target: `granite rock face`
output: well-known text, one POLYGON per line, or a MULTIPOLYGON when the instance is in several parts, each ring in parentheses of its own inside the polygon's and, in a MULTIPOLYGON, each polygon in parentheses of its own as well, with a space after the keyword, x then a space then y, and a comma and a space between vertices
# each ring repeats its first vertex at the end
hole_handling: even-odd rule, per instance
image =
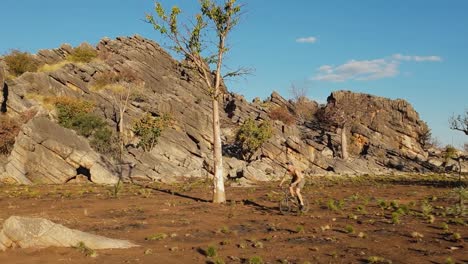
MULTIPOLYGON (((0 169, 1 177, 23 183, 43 182, 48 183, 64 183, 84 174, 92 182, 114 184, 119 177, 170 182, 180 177, 206 177, 212 175, 212 164, 211 101, 202 81, 197 74, 184 67, 184 63, 174 59, 156 43, 138 36, 104 39, 97 45, 98 59, 87 63, 73 63, 66 60, 73 48, 66 44, 57 49, 40 51, 34 56, 38 61, 52 65, 61 65, 48 71, 26 73, 17 78, 7 81, 9 93, 6 103, 7 116, 18 117, 23 112, 35 109, 38 116, 24 126, 17 138, 15 146, 4 169, 0 169), (59 127, 54 121, 56 113, 45 105, 43 98, 49 96, 68 96, 94 102, 97 107, 95 112, 106 120, 111 127, 118 127, 117 111, 110 94, 92 89, 99 74, 109 71, 119 73, 126 68, 132 69, 144 83, 140 96, 132 100, 125 114, 124 130, 131 136, 123 154, 124 167, 92 150, 86 139, 67 129, 59 127), (173 122, 162 134, 155 148, 148 153, 136 147, 137 138, 132 137, 131 127, 134 120, 142 117, 146 112, 154 116, 170 115, 173 122)), ((309 174, 384 174, 393 171, 421 172, 438 170, 437 157, 430 157, 421 142, 428 128, 410 104, 402 100, 394 100, 363 94, 341 91, 332 94, 325 106, 308 100, 308 119, 298 118, 296 124, 288 125, 279 120, 271 120, 269 114, 272 109, 281 107, 294 114, 304 110, 275 92, 265 100, 257 99, 250 103, 241 95, 226 93, 220 102, 222 138, 225 164, 225 177, 233 179, 244 178, 249 181, 264 181, 276 179, 284 174, 284 162, 291 160, 309 174), (238 127, 249 118, 259 121, 272 121, 274 134, 249 160, 242 160, 235 140, 238 127), (317 117, 320 109, 336 107, 341 107, 348 118, 353 120, 347 136, 351 155, 349 160, 340 160, 340 136, 334 127, 324 126, 317 117)))

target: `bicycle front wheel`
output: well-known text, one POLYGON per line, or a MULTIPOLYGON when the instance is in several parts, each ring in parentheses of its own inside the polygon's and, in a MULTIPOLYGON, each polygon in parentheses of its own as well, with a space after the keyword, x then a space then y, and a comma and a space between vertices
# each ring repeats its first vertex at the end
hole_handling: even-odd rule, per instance
POLYGON ((302 208, 299 210, 303 213, 306 213, 310 209, 308 200, 307 200, 303 198, 303 202, 304 204, 302 208))
POLYGON ((288 214, 291 210, 291 202, 287 196, 286 198, 282 199, 279 203, 279 209, 282 214, 288 214))

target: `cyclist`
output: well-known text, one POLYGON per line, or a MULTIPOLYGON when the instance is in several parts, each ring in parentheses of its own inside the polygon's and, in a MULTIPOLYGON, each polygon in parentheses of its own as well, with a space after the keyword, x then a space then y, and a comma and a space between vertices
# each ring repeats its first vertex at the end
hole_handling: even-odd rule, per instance
POLYGON ((288 174, 292 176, 292 179, 289 188, 292 197, 296 197, 299 201, 299 209, 302 210, 304 206, 304 204, 302 196, 300 192, 303 187, 304 187, 305 183, 305 179, 301 171, 298 170, 291 162, 287 162, 286 164, 287 168, 287 172, 284 176, 279 185, 280 188, 286 179, 288 175, 288 174))

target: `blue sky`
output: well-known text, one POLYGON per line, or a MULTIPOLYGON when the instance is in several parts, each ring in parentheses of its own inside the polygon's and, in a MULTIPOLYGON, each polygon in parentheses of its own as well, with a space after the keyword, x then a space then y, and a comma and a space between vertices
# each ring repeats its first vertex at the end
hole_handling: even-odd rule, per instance
MULTIPOLYGON (((454 113, 463 113, 468 107, 468 15, 468 1, 462 0, 386 0, 361 0, 357 1, 341 0, 316 1, 306 0, 285 1, 279 0, 245 0, 245 12, 241 23, 231 36, 230 41, 232 48, 226 62, 229 67, 244 66, 254 68, 254 74, 228 83, 232 91, 243 94, 249 99, 256 97, 266 98, 274 89, 286 97, 290 97, 289 88, 291 84, 308 89, 308 97, 323 102, 332 91, 344 89, 392 98, 401 98, 410 102, 432 129, 434 135, 444 144, 461 145, 468 140, 464 133, 448 130, 448 118, 454 113)), ((145 13, 153 11, 154 2, 150 0, 85 0, 75 1, 53 0, 2 0, 0 22, 0 54, 7 53, 10 49, 17 48, 35 53, 39 49, 55 48, 66 42, 75 45, 85 41, 95 44, 104 36, 112 37, 138 34, 162 42, 151 26, 143 22, 145 13)), ((163 5, 169 7, 177 3, 188 16, 196 11, 197 0, 163 0, 163 5)))

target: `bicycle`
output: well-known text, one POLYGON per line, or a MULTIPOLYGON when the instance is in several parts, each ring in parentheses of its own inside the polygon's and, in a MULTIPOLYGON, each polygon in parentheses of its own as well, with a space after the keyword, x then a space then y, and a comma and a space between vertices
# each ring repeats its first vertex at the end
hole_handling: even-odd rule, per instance
POLYGON ((279 209, 282 214, 288 214, 293 208, 297 208, 297 212, 306 213, 309 209, 309 204, 308 200, 303 197, 305 196, 302 197, 303 201, 304 204, 302 208, 300 209, 298 198, 296 197, 291 196, 289 189, 290 188, 282 188, 284 195, 282 199, 280 200, 279 205, 279 209))

